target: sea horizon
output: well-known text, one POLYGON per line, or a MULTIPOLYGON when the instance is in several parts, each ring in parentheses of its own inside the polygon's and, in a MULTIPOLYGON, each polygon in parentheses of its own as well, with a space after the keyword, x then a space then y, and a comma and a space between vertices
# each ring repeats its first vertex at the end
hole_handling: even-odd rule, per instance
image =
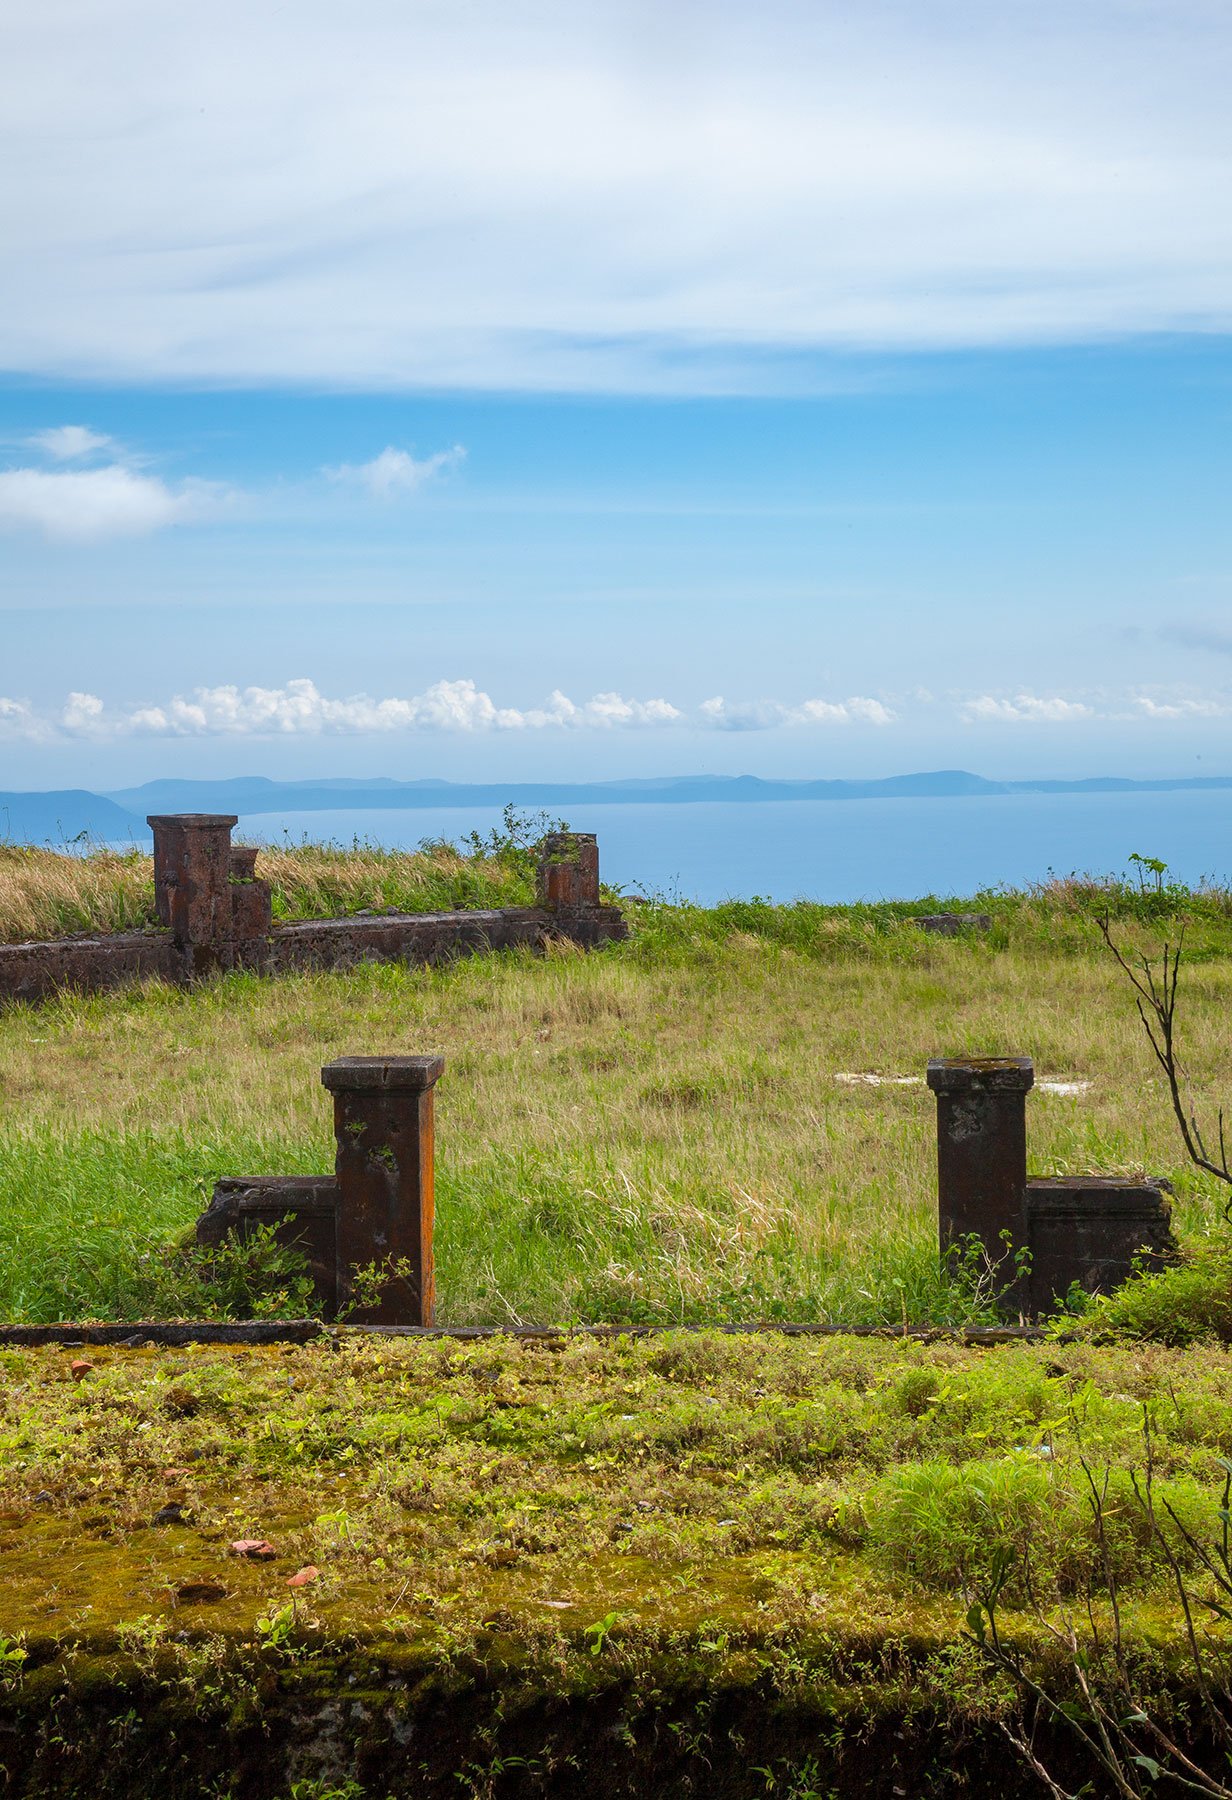
MULTIPOLYGON (((570 808, 568 825, 598 834, 603 880, 623 891, 712 904, 756 895, 780 903, 804 898, 829 903, 972 895, 1001 886, 1019 888, 1067 874, 1130 875, 1134 853, 1163 860, 1173 878, 1191 884, 1232 881, 1232 789, 1194 792, 1011 794, 799 801, 600 804, 570 808)), ((240 814, 235 839, 268 844, 303 841, 368 842, 388 849, 411 848, 426 840, 464 841, 473 830, 482 837, 503 827, 501 807, 439 807, 431 810, 349 809, 240 814)))

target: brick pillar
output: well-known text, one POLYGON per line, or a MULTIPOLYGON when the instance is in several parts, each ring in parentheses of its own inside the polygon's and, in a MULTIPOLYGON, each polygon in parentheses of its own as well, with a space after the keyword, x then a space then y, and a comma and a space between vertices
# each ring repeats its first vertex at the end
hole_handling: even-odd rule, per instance
POLYGON ((340 1191, 337 1228, 338 1294, 340 1308, 353 1303, 355 1268, 374 1263, 405 1262, 405 1270, 387 1281, 376 1304, 347 1312, 346 1317, 357 1324, 430 1325, 434 1317, 434 1114, 433 1089, 445 1066, 441 1057, 344 1057, 322 1068, 322 1081, 334 1096, 337 1176, 340 1191))
POLYGON ((237 821, 236 815, 181 814, 148 816, 147 822, 153 831, 156 898, 159 920, 171 929, 176 945, 183 952, 185 972, 191 977, 231 967, 234 959, 230 865, 230 833, 237 821))
MULTIPOLYGON (((976 1234, 994 1268, 1026 1244, 1026 1152, 1025 1101, 1035 1076, 1029 1057, 931 1059, 927 1073, 928 1085, 937 1095, 937 1122, 940 1247, 944 1259, 958 1239, 976 1234), (1002 1235, 1010 1233, 1009 1251, 1002 1235)), ((1012 1310, 1018 1306, 1017 1289, 1009 1290, 1004 1303, 1012 1310)), ((1006 1281, 1012 1271, 1012 1263, 1003 1272, 1006 1281)))
POLYGON ((538 882, 539 904, 543 909, 556 912, 572 912, 598 907, 600 903, 598 850, 595 834, 557 831, 544 837, 539 848, 538 882))

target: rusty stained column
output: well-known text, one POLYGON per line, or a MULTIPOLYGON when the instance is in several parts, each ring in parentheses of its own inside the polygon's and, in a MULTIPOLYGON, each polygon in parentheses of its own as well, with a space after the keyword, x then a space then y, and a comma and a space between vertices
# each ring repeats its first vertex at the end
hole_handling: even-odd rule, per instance
POLYGON ((596 835, 588 833, 559 832, 546 835, 539 846, 538 884, 539 904, 543 909, 555 912, 576 912, 598 907, 600 902, 598 849, 596 835))
POLYGON ((185 972, 191 977, 231 967, 234 959, 231 884, 231 831, 238 819, 235 815, 184 814, 148 816, 147 821, 153 832, 156 899, 159 921, 170 928, 177 947, 183 952, 185 972))
POLYGON ((344 1057, 322 1068, 322 1082, 334 1096, 337 1176, 339 1192, 337 1231, 338 1304, 349 1323, 430 1326, 434 1317, 434 1087, 444 1068, 443 1058, 431 1056, 344 1057), (373 1265, 391 1270, 374 1304, 356 1306, 355 1270, 373 1265))
POLYGON ((1012 1286, 1013 1252, 1027 1245, 1025 1098, 1035 1079, 1031 1059, 1023 1057, 935 1059, 928 1063, 927 1081, 937 1097, 939 1232, 942 1258, 949 1257, 956 1243, 974 1234, 981 1242, 991 1268, 1003 1267, 998 1280, 1009 1289, 1002 1303, 1011 1311, 1019 1304, 1018 1288, 1012 1286))

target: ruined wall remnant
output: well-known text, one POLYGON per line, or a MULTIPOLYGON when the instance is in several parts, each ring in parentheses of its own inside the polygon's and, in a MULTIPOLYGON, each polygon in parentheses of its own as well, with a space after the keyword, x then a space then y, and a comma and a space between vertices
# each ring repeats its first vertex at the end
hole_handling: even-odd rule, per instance
POLYGON ((466 955, 519 947, 541 951, 551 938, 565 937, 588 949, 628 936, 620 908, 601 904, 596 839, 590 834, 554 833, 541 845, 538 906, 423 914, 360 915, 273 926, 271 887, 257 875, 257 850, 230 845, 236 815, 152 815, 148 820, 154 835, 155 890, 159 929, 0 946, 0 1001, 37 1002, 67 988, 91 992, 149 976, 180 984, 238 967, 265 974, 348 968, 364 962, 396 961, 432 965, 466 955))
POLYGON ((557 832, 546 835, 541 844, 538 877, 538 896, 540 907, 558 914, 585 912, 600 906, 599 867, 597 841, 593 833, 557 832))
POLYGON ((937 1096, 938 1204, 941 1253, 948 1261, 974 1240, 998 1290, 1002 1310, 1035 1316, 1055 1308, 1075 1285, 1089 1293, 1108 1292, 1133 1274, 1136 1262, 1155 1267, 1173 1250, 1167 1183, 1155 1179, 1132 1180, 1091 1175, 1029 1180, 1026 1155, 1026 1098, 1035 1078, 1029 1057, 934 1059, 928 1064, 928 1083, 937 1096), (1015 1263, 1015 1253, 1026 1252, 1021 1270, 1015 1263))
POLYGON ((324 1066, 320 1079, 334 1097, 335 1176, 229 1178, 217 1182, 210 1206, 197 1223, 197 1243, 216 1248, 233 1234, 244 1238, 261 1226, 272 1227, 277 1242, 303 1250, 325 1318, 343 1316, 354 1323, 428 1327, 434 1322, 434 1089, 445 1063, 435 1056, 351 1056, 324 1066))
POLYGON ((171 983, 181 979, 181 960, 167 933, 153 930, 100 935, 83 934, 68 938, 0 946, 0 1002, 36 1004, 61 991, 96 992, 146 979, 158 979, 171 983))

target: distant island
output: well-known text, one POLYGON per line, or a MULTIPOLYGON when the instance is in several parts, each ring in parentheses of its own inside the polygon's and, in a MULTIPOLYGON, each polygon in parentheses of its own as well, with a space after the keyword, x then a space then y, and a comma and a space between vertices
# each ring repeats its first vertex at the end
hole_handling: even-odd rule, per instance
POLYGON ((1232 789, 1232 776, 1144 780, 1106 776, 1075 780, 993 781, 963 770, 942 770, 867 780, 792 780, 706 775, 633 779, 596 783, 454 783, 436 779, 402 782, 387 778, 320 778, 289 783, 255 776, 221 780, 159 780, 104 794, 81 789, 0 792, 0 842, 66 845, 78 839, 149 844, 148 813, 219 812, 244 816, 286 812, 386 810, 422 811, 512 806, 567 814, 570 808, 606 804, 765 803, 1054 794, 1153 793, 1232 789))

